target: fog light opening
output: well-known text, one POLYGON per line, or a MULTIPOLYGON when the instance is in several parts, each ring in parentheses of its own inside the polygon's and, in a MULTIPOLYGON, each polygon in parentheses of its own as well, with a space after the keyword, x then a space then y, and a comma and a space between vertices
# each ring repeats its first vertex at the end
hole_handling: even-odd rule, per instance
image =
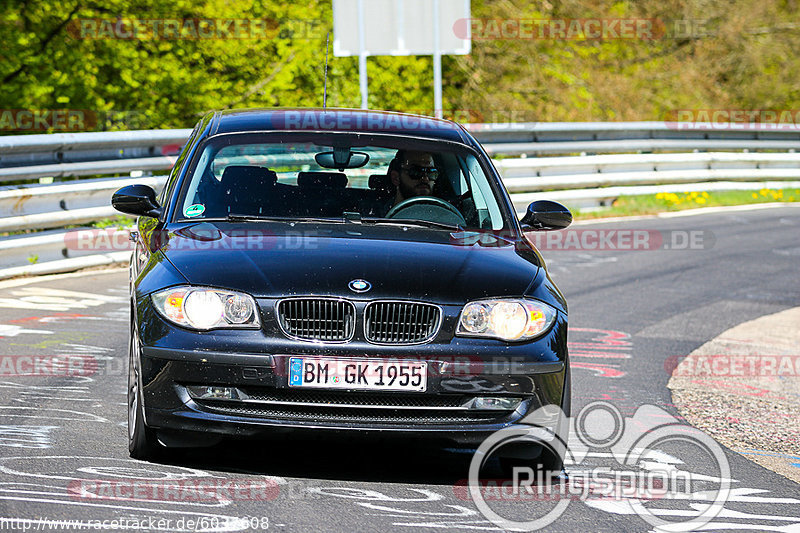
POLYGON ((479 410, 514 410, 521 404, 521 399, 517 398, 491 397, 479 397, 472 400, 469 406, 470 409, 479 410))
POLYGON ((239 392, 236 388, 216 386, 187 386, 187 389, 192 397, 196 399, 214 399, 237 400, 241 399, 239 392))

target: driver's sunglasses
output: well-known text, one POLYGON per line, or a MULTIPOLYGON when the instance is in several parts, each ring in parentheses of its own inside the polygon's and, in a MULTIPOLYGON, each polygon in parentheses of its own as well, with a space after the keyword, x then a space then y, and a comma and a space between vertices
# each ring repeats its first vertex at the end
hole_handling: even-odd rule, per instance
POLYGON ((433 167, 425 167, 414 164, 411 164, 400 167, 405 170, 409 177, 414 180, 421 180, 424 175, 431 181, 438 179, 439 172, 437 168, 433 167))

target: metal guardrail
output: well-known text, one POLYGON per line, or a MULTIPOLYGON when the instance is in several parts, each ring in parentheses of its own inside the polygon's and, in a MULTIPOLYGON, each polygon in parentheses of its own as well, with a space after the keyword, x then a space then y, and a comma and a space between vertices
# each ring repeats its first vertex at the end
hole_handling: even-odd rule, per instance
POLYGON ((523 192, 551 189, 579 189, 617 185, 643 185, 665 183, 689 183, 725 180, 734 181, 751 181, 761 179, 800 179, 800 153, 714 153, 601 155, 597 156, 505 159, 495 162, 509 192, 523 192))
POLYGON ((665 193, 702 192, 741 190, 757 191, 765 188, 769 189, 784 188, 800 189, 800 181, 779 181, 747 182, 719 181, 698 183, 639 186, 616 186, 608 187, 511 194, 511 198, 518 213, 522 214, 530 203, 536 200, 545 199, 557 201, 575 206, 610 206, 618 197, 632 195, 653 195, 660 192, 665 193))
POLYGON ((635 122, 563 122, 550 123, 474 124, 469 126, 471 131, 484 145, 488 153, 494 156, 545 155, 579 153, 621 153, 625 152, 755 150, 778 150, 787 151, 800 150, 800 130, 794 127, 782 128, 776 126, 727 123, 635 122))
MULTIPOLYGON (((661 122, 622 122, 618 123, 567 123, 473 124, 467 126, 492 156, 516 205, 521 211, 533 199, 552 198, 577 206, 606 205, 621 195, 700 190, 755 189, 763 187, 762 180, 781 180, 782 186, 799 187, 800 176, 800 131, 794 129, 756 128, 733 124, 721 129, 719 124, 673 124, 661 122), (555 154, 581 154, 560 157, 555 154)), ((149 176, 169 169, 191 129, 11 136, 0 137, 0 182, 21 181, 26 183, 0 187, 0 232, 36 231, 31 233, 0 238, 0 279, 25 274, 63 271, 127 259, 128 251, 112 251, 100 254, 66 243, 78 230, 52 229, 84 224, 119 214, 110 207, 110 197, 115 190, 130 183, 144 183, 157 189, 164 185, 165 176, 149 176), (85 176, 116 176, 38 184, 41 179, 78 178, 85 176)))
POLYGON ((561 140, 654 138, 687 138, 691 136, 698 138, 784 138, 788 136, 800 140, 800 130, 793 124, 733 122, 643 121, 622 121, 618 122, 529 122, 483 123, 467 124, 468 129, 486 142, 498 142, 502 140, 520 140, 521 136, 530 140, 548 141, 561 140))
POLYGON ((116 216, 117 212, 109 205, 113 192, 126 185, 137 183, 148 185, 159 190, 166 181, 165 175, 152 177, 80 180, 60 183, 55 185, 45 185, 39 184, 0 188, 0 232, 8 232, 29 229, 41 229, 59 227, 70 224, 82 224, 105 218, 116 216))

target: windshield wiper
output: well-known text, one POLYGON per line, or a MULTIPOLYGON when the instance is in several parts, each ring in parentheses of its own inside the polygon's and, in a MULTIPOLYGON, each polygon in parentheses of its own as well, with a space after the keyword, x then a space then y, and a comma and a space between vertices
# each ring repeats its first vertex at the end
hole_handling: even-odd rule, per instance
POLYGON ((233 221, 263 220, 264 221, 285 221, 288 219, 285 217, 279 217, 260 215, 250 215, 230 213, 226 216, 226 220, 233 221))
POLYGON ((288 222, 315 222, 339 224, 346 223, 356 223, 361 222, 365 223, 395 225, 423 227, 428 228, 442 229, 452 231, 459 231, 464 230, 463 226, 425 220, 413 219, 403 219, 381 218, 370 217, 364 218, 356 218, 346 213, 343 218, 299 217, 281 217, 262 215, 250 215, 231 213, 227 215, 226 220, 231 221, 265 221, 288 222))
POLYGON ((418 219, 406 219, 378 218, 370 217, 368 218, 363 218, 362 222, 366 223, 385 224, 394 225, 413 226, 460 231, 464 229, 462 226, 418 219))
POLYGON ((344 222, 344 219, 336 218, 306 217, 286 217, 262 215, 248 215, 231 213, 227 215, 226 220, 231 221, 264 221, 287 222, 297 222, 301 223, 306 222, 316 222, 340 224, 344 222))

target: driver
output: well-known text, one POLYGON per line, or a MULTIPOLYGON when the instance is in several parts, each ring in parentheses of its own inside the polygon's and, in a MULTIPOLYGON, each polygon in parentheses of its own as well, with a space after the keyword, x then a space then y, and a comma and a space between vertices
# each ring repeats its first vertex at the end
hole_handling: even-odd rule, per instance
POLYGON ((431 196, 433 183, 438 177, 439 172, 434 163, 432 155, 427 152, 399 150, 389 166, 389 176, 396 189, 394 200, 390 208, 406 199, 417 196, 431 196))

